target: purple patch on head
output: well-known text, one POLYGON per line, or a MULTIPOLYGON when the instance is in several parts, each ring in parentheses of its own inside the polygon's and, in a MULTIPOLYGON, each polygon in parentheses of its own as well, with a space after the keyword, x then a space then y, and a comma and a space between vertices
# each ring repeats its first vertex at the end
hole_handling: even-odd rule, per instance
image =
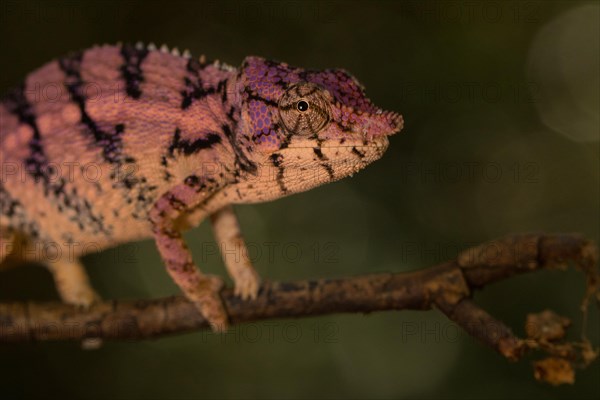
POLYGON ((340 70, 326 70, 321 72, 313 72, 309 73, 308 81, 318 84, 328 90, 338 101, 359 111, 374 113, 378 110, 366 97, 363 89, 353 77, 344 71, 340 70))
POLYGON ((302 69, 256 57, 247 57, 242 68, 242 87, 241 94, 246 102, 250 119, 250 127, 253 139, 257 143, 277 143, 280 139, 277 132, 273 128, 273 122, 279 122, 278 104, 282 96, 289 86, 304 80, 315 84, 326 90, 333 98, 333 102, 329 104, 332 118, 337 119, 343 126, 359 132, 368 132, 371 136, 381 134, 402 126, 402 120, 400 116, 394 113, 385 113, 373 105, 365 95, 364 90, 355 78, 343 70, 333 69, 319 71, 302 69))
POLYGON ((261 143, 266 142, 264 136, 269 134, 269 128, 272 124, 271 117, 271 113, 269 109, 263 102, 255 100, 250 100, 248 112, 250 117, 253 130, 254 139, 261 143))
POLYGON ((303 70, 291 67, 283 63, 277 63, 259 58, 255 57, 248 57, 245 62, 244 74, 247 86, 254 94, 271 101, 277 101, 283 92, 285 85, 280 85, 283 83, 294 83, 299 81, 298 74, 303 70))

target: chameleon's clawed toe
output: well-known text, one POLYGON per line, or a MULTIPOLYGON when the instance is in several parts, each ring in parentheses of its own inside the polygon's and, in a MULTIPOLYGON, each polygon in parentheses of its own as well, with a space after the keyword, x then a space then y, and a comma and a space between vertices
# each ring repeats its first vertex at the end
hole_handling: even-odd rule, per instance
POLYGON ((260 278, 254 269, 245 269, 243 273, 236 277, 235 281, 234 294, 239 297, 243 300, 254 300, 257 298, 260 287, 261 282, 260 278))
POLYGON ((195 305, 202 315, 210 325, 214 332, 226 332, 229 326, 228 316, 221 297, 220 292, 224 285, 223 281, 220 277, 212 275, 204 276, 204 279, 199 286, 195 295, 193 296, 195 305))
POLYGON ((101 301, 101 297, 93 290, 88 288, 82 288, 82 290, 78 290, 70 293, 62 299, 65 303, 73 305, 86 310, 90 308, 95 304, 101 301))
POLYGON ((85 270, 80 262, 64 262, 56 264, 49 264, 49 268, 53 275, 56 284, 56 288, 61 299, 65 303, 73 305, 83 309, 88 309, 93 305, 101 301, 101 297, 97 293, 90 284, 87 274, 85 270))

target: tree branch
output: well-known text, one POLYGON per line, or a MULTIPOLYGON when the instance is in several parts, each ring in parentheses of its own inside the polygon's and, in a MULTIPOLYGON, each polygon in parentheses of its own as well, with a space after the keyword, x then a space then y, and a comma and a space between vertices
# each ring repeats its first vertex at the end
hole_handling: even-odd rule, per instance
MULTIPOLYGON (((561 374, 566 362, 571 366, 586 366, 597 356, 583 332, 582 341, 578 343, 561 343, 568 320, 551 312, 530 315, 528 321, 535 321, 537 327, 528 326, 528 339, 521 339, 514 335, 511 329, 477 306, 471 299, 474 290, 517 274, 551 268, 565 268, 568 261, 576 265, 586 276, 587 289, 582 305, 582 310, 586 316, 590 299, 600 301, 598 290, 600 282, 597 266, 598 251, 594 243, 576 234, 518 234, 496 240, 465 250, 454 260, 422 270, 405 273, 385 273, 336 279, 326 279, 285 283, 278 282, 264 283, 255 301, 243 301, 236 297, 231 289, 224 289, 222 295, 232 324, 276 318, 302 317, 335 313, 368 312, 387 310, 423 310, 437 308, 466 331, 510 360, 519 360, 528 349, 543 350, 553 357, 536 363, 536 377, 556 384, 570 381, 571 369, 561 374)), ((85 310, 59 303, 0 303, 0 342, 79 340, 90 338, 101 338, 105 340, 137 340, 190 331, 208 327, 207 323, 191 304, 182 297, 129 301, 106 301, 85 310)))

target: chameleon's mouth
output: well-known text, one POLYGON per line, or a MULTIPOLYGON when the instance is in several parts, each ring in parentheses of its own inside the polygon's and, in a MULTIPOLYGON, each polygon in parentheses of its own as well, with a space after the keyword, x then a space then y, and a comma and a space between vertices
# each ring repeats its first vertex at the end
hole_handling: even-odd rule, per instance
MULTIPOLYGON (((357 147, 358 148, 368 148, 377 149, 385 151, 389 145, 389 140, 387 136, 379 136, 368 141, 360 140, 347 140, 340 144, 339 140, 324 141, 320 147, 323 149, 340 149, 357 147)), ((287 149, 313 149, 318 146, 312 145, 307 145, 304 144, 300 145, 291 145, 287 146, 287 149)))
POLYGON ((362 152, 363 156, 358 158, 362 158, 363 163, 369 163, 378 159, 384 154, 387 149, 389 145, 389 140, 387 136, 378 136, 365 143, 355 146, 351 150, 354 154, 359 155, 356 151, 362 152))
MULTIPOLYGON (((387 149, 389 145, 389 140, 387 136, 376 137, 371 143, 370 146, 374 146, 377 149, 383 151, 387 150, 387 149)), ((396 132, 392 133, 393 134, 396 132)))

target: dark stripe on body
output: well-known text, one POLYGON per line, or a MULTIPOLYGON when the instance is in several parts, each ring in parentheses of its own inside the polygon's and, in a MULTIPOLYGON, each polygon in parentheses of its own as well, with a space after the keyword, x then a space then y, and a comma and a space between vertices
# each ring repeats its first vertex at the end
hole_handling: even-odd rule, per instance
POLYGON ((252 174, 256 174, 258 168, 256 164, 248 158, 241 148, 237 142, 237 136, 235 132, 227 125, 223 125, 222 128, 225 135, 229 141, 235 154, 236 164, 239 168, 239 170, 252 174))
POLYGON ((82 53, 76 53, 68 57, 59 60, 59 65, 61 69, 65 74, 67 78, 65 84, 73 102, 78 105, 81 115, 81 123, 86 126, 93 137, 97 145, 102 148, 104 159, 109 163, 114 164, 123 161, 122 148, 122 134, 124 130, 123 124, 116 125, 114 132, 106 132, 99 128, 97 124, 86 111, 85 84, 81 76, 81 71, 82 53))
POLYGON ((254 100, 262 102, 269 106, 275 107, 279 107, 279 105, 276 101, 268 99, 257 94, 251 91, 250 87, 246 87, 245 90, 248 100, 254 100))
POLYGON ((184 184, 187 186, 195 190, 196 194, 200 192, 205 191, 209 193, 214 193, 219 186, 218 182, 216 179, 209 177, 200 177, 196 175, 190 175, 184 179, 184 184))
POLYGON ((0 181, 0 218, 8 218, 10 229, 18 231, 26 235, 31 239, 40 239, 40 230, 38 224, 27 217, 25 210, 21 202, 13 198, 0 181))
POLYGON ((334 172, 332 168, 329 164, 325 163, 322 163, 321 166, 325 169, 329 176, 330 180, 334 180, 335 178, 334 176, 334 172))
POLYGON ((314 147, 313 150, 319 159, 319 160, 323 161, 320 165, 325 169, 328 174, 330 178, 330 180, 334 180, 334 172, 332 168, 327 162, 328 158, 324 156, 320 148, 318 147, 314 147))
POLYGON ((284 178, 284 173, 285 169, 282 164, 283 160, 283 155, 277 153, 273 153, 270 157, 272 163, 278 170, 276 179, 282 193, 286 194, 289 190, 285 187, 284 178))
POLYGON ((181 140, 181 132, 179 128, 176 128, 172 142, 168 149, 168 153, 173 158, 175 151, 179 151, 188 156, 196 153, 202 150, 212 148, 216 144, 221 143, 221 136, 216 133, 210 133, 204 138, 197 139, 192 142, 185 140, 181 140))
POLYGON ((181 140, 181 130, 176 127, 171 143, 168 148, 166 154, 163 155, 161 159, 161 164, 164 169, 164 179, 167 181, 172 181, 173 176, 169 170, 169 159, 174 160, 179 152, 185 156, 189 156, 199 152, 199 151, 213 148, 216 145, 222 143, 222 136, 216 133, 208 133, 206 137, 197 139, 193 141, 185 140, 181 140))
POLYGON ((317 147, 313 148, 313 150, 314 152, 320 160, 327 160, 327 159, 323 154, 320 148, 317 147))
POLYGON ((197 59, 190 58, 185 69, 190 73, 184 78, 185 88, 181 93, 182 97, 181 109, 185 110, 190 107, 193 101, 201 99, 217 92, 222 89, 225 92, 224 86, 227 81, 220 81, 217 88, 213 87, 204 88, 203 82, 200 73, 208 64, 201 64, 197 59))
MULTIPOLYGON (((291 139, 293 135, 292 133, 287 133, 289 134, 284 134, 284 137, 280 145, 279 150, 284 149, 288 147, 291 141, 291 139)), ((275 132, 279 132, 280 128, 279 124, 275 123, 272 128, 275 132)))
POLYGON ((32 137, 28 144, 30 150, 30 154, 25 160, 27 172, 34 178, 35 182, 43 180, 45 189, 45 195, 47 195, 51 187, 51 182, 50 177, 47 172, 48 161, 42 145, 40 132, 36 122, 36 117, 33 108, 25 96, 25 85, 24 83, 7 94, 5 102, 9 112, 16 116, 19 120, 19 122, 28 126, 32 129, 33 133, 32 137))
POLYGON ((78 196, 76 188, 72 188, 67 193, 65 177, 61 176, 56 177, 54 168, 51 167, 44 150, 41 134, 36 123, 36 117, 32 106, 28 101, 24 93, 25 85, 23 84, 9 94, 4 102, 10 112, 17 116, 20 122, 29 126, 34 132, 29 143, 30 154, 25 160, 26 172, 31 175, 36 183, 42 181, 44 188, 44 197, 53 196, 59 201, 55 202, 58 211, 62 213, 66 209, 73 211, 68 217, 70 221, 76 224, 81 231, 89 230, 95 233, 102 233, 109 236, 112 228, 104 226, 103 218, 94 214, 92 209, 88 202, 78 196))
MULTIPOLYGON (((65 84, 73 102, 78 106, 81 114, 81 122, 86 128, 97 146, 101 149, 104 160, 114 167, 110 175, 113 189, 120 188, 125 190, 125 200, 127 204, 134 204, 134 209, 132 216, 137 219, 146 219, 149 210, 155 200, 157 187, 149 185, 147 179, 139 174, 136 167, 136 173, 122 173, 132 169, 123 166, 137 165, 136 159, 124 153, 122 141, 126 126, 122 123, 115 125, 113 132, 107 132, 101 129, 86 111, 85 83, 82 78, 81 71, 82 53, 76 53, 59 60, 59 66, 66 76, 65 84)), ((131 88, 135 91, 136 86, 132 84, 131 88)))
POLYGON ((130 44, 124 44, 121 50, 121 54, 124 60, 124 64, 120 68, 122 76, 126 84, 126 92, 128 96, 134 99, 139 99, 142 93, 140 87, 141 83, 144 82, 143 72, 141 66, 142 63, 149 53, 148 49, 144 48, 139 49, 130 44))
POLYGON ((364 153, 360 151, 355 147, 352 147, 352 153, 357 155, 361 159, 365 157, 365 153, 364 153))

